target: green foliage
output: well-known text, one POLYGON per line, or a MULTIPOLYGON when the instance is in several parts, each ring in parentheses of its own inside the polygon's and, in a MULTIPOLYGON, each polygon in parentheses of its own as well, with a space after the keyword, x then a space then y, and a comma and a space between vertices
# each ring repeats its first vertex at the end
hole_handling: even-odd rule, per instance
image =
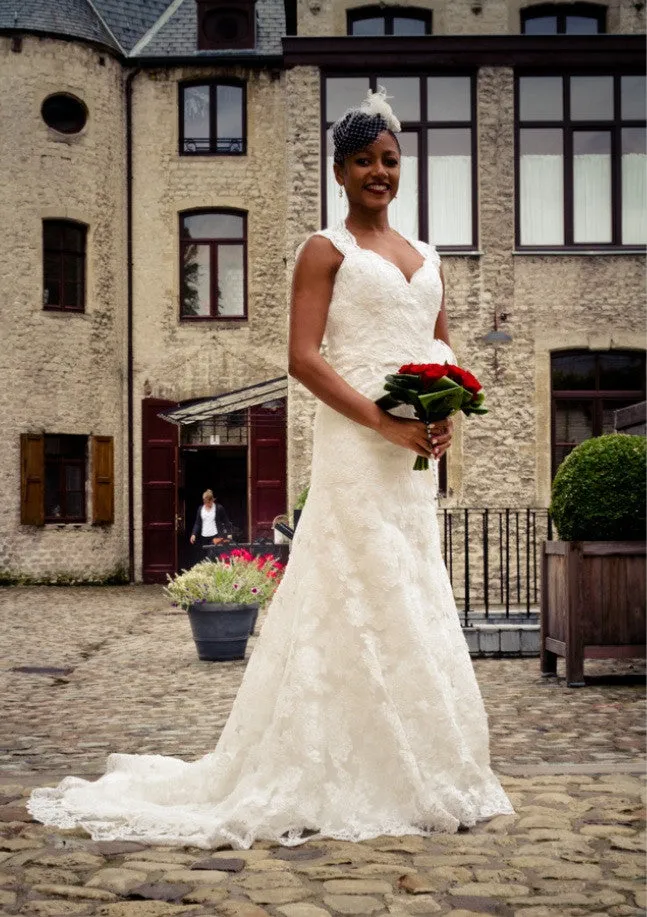
POLYGON ((553 483, 550 512, 562 540, 645 540, 645 522, 647 442, 644 437, 619 434, 610 434, 587 440, 576 447, 560 465, 553 483))
POLYGON ((15 586, 29 586, 44 585, 65 587, 70 586, 102 586, 125 585, 129 583, 128 573, 125 567, 119 566, 104 574, 88 572, 83 574, 65 571, 60 571, 35 575, 10 570, 0 571, 0 587, 15 586))
POLYGON ((254 557, 244 549, 236 549, 216 560, 205 560, 173 577, 167 576, 168 582, 164 592, 173 605, 187 609, 193 604, 200 603, 233 604, 255 604, 264 605, 273 595, 282 577, 284 567, 270 554, 254 557))
POLYGON ((309 491, 309 485, 301 491, 296 500, 294 508, 301 511, 304 507, 309 491))

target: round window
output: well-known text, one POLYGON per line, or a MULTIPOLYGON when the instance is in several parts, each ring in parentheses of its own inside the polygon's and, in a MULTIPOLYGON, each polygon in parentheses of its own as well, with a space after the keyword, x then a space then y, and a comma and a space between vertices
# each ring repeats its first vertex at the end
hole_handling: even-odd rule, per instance
POLYGON ((86 124, 88 113, 86 106, 82 101, 71 95, 60 93, 48 97, 42 104, 41 111, 43 119, 49 127, 61 133, 72 134, 80 132, 86 124))

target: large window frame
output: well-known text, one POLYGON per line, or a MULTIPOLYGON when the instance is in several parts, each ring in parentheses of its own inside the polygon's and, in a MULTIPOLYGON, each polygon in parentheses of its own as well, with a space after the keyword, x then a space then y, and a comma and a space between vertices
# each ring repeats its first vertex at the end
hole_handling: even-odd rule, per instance
POLYGON ((87 225, 80 222, 66 219, 44 219, 42 225, 43 277, 43 309, 47 311, 84 313, 85 309, 86 291, 87 225), (58 303, 52 301, 49 292, 53 288, 58 288, 58 303), (48 238, 53 233, 58 234, 58 243, 54 246, 48 238), (78 236, 78 244, 72 245, 69 238, 71 232, 78 236), (72 288, 76 292, 74 297, 68 295, 72 288))
POLYGON ((603 424, 603 412, 605 403, 618 402, 615 410, 645 400, 645 385, 644 380, 645 350, 624 348, 616 350, 595 351, 581 348, 577 349, 556 350, 551 352, 551 470, 553 478, 562 459, 558 460, 557 450, 578 445, 571 442, 556 442, 556 422, 559 403, 587 401, 591 403, 592 427, 592 436, 597 437, 605 432, 603 424), (642 357, 643 367, 643 387, 639 389, 605 389, 601 387, 601 358, 610 354, 642 357), (567 388, 559 389, 555 387, 555 362, 557 358, 583 356, 594 359, 594 388, 567 388))
POLYGON ((606 23, 607 7, 599 4, 577 3, 565 4, 542 4, 532 5, 520 10, 521 34, 583 34, 568 31, 567 19, 575 17, 589 19, 596 22, 598 27, 597 34, 602 34, 606 32, 606 23), (556 18, 556 31, 552 33, 526 32, 526 24, 530 21, 544 18, 556 18))
POLYGON ((321 188, 322 225, 327 227, 327 197, 328 183, 335 180, 329 172, 327 161, 327 134, 334 122, 327 120, 327 98, 326 83, 328 79, 358 78, 368 80, 371 90, 376 91, 379 82, 388 82, 388 78, 416 78, 420 80, 420 119, 416 121, 401 120, 402 133, 417 134, 418 153, 418 236, 421 240, 434 242, 440 253, 472 253, 478 250, 478 152, 477 119, 477 73, 470 70, 452 71, 450 75, 445 71, 426 70, 422 72, 392 71, 378 75, 352 71, 321 71, 321 110, 323 114, 321 125, 321 188), (428 169, 429 147, 428 138, 429 130, 470 129, 471 173, 471 218, 472 238, 470 243, 441 245, 429 238, 429 192, 428 169), (440 121, 428 119, 428 106, 427 81, 429 77, 467 77, 470 81, 470 120, 440 121))
POLYGON ((244 81, 233 79, 196 79, 183 81, 178 84, 178 125, 179 155, 184 156, 247 156, 247 87, 244 81), (209 90, 209 138, 186 138, 185 133, 185 91, 203 86, 209 90), (218 87, 232 87, 241 90, 241 138, 218 138, 218 87), (193 144, 193 148, 189 148, 188 144, 193 144))
POLYGON ((87 519, 86 496, 87 455, 88 442, 87 436, 53 435, 47 433, 44 437, 44 523, 63 523, 67 524, 84 523, 87 519), (73 513, 68 507, 72 499, 73 494, 81 509, 81 513, 73 513), (78 477, 79 484, 76 488, 70 484, 70 473, 78 477), (49 508, 55 492, 57 500, 55 512, 49 508))
POLYGON ((222 207, 202 208, 182 211, 178 214, 179 224, 179 271, 180 285, 179 306, 181 322, 202 322, 206 321, 231 322, 243 322, 248 320, 248 212, 239 209, 222 207), (185 261, 185 250, 189 245, 196 244, 209 246, 210 294, 210 314, 202 315, 183 314, 183 293, 185 261), (239 315, 218 314, 218 248, 226 246, 239 246, 242 250, 243 278, 243 313, 239 315), (242 219, 242 237, 199 237, 188 239, 183 236, 184 218, 200 215, 213 215, 234 216, 242 219))
POLYGON ((515 71, 514 112, 515 154, 515 248, 520 251, 606 251, 611 250, 644 251, 645 243, 622 243, 622 130, 629 128, 647 128, 646 119, 622 119, 621 102, 621 77, 642 76, 640 72, 629 68, 614 71, 547 71, 519 69, 515 71), (558 242, 543 244, 521 242, 521 131, 532 130, 558 130, 562 132, 563 146, 563 243, 558 242), (573 141, 574 133, 588 132, 610 133, 611 197, 611 242, 574 242, 574 164, 573 141), (613 77, 613 119, 575 120, 571 118, 570 80, 575 77, 613 77), (520 79, 533 77, 540 78, 553 77, 562 79, 562 118, 553 120, 520 120, 520 79))
POLYGON ((423 23, 424 27, 424 35, 432 35, 432 11, 427 9, 407 6, 403 7, 392 6, 368 5, 347 10, 347 35, 352 36, 357 34, 352 31, 355 23, 371 19, 382 19, 384 23, 384 33, 375 33, 387 36, 394 36, 394 19, 408 19, 423 23))

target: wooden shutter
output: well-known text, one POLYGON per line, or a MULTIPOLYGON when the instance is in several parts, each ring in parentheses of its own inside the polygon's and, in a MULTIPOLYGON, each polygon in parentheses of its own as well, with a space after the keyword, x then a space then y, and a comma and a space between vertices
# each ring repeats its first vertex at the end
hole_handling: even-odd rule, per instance
POLYGON ((109 436, 92 436, 91 456, 92 466, 92 524, 110 524, 114 522, 114 457, 113 438, 109 436))
POLYGON ((21 434, 21 525, 44 525, 44 436, 39 434, 21 434))
POLYGON ((165 409, 177 406, 177 402, 160 399, 149 398, 142 401, 142 507, 143 543, 142 574, 144 583, 166 583, 168 574, 175 574, 177 567, 176 506, 177 482, 177 458, 179 439, 178 427, 158 416, 165 409))
POLYGON ((287 438, 285 400, 278 411, 259 406, 249 408, 250 430, 249 444, 250 454, 251 540, 261 537, 273 538, 272 522, 277 515, 285 513, 287 498, 287 438))

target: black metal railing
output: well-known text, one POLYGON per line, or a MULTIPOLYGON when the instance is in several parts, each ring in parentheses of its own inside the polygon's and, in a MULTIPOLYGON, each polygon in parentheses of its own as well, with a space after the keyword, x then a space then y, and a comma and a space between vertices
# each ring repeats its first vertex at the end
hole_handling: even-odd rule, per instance
POLYGON ((184 137, 182 147, 184 154, 206 154, 221 153, 240 154, 244 153, 244 137, 226 137, 210 138, 184 137))
POLYGON ((553 538, 552 524, 547 510, 540 508, 444 508, 439 510, 442 550, 457 604, 464 619, 464 625, 469 627, 477 613, 486 620, 492 616, 510 618, 512 614, 529 618, 539 603, 541 542, 553 538))

